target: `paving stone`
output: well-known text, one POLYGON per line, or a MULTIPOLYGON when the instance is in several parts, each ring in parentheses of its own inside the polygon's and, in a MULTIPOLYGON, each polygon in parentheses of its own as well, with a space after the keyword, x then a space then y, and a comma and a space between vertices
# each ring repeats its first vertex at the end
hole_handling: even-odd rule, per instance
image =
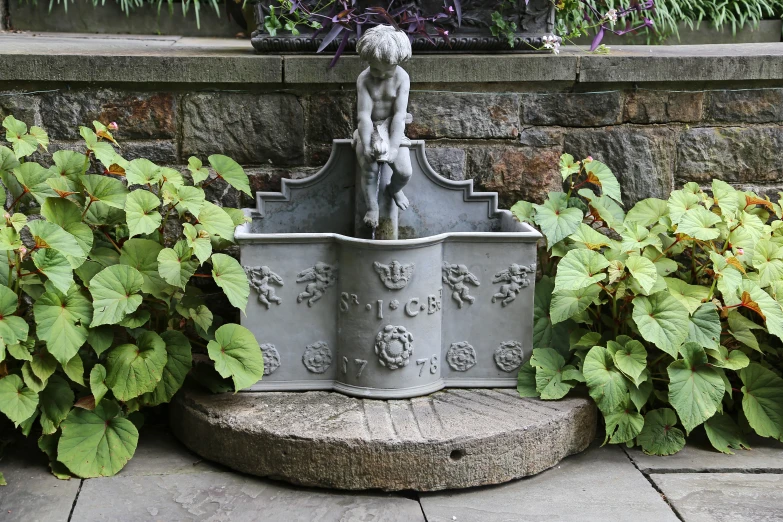
POLYGON ((409 100, 408 112, 413 116, 413 120, 406 128, 406 135, 413 139, 434 139, 443 138, 466 139, 492 139, 513 138, 518 134, 519 120, 519 101, 516 94, 483 93, 463 93, 412 91, 409 100))
POLYGON ((68 480, 59 480, 50 473, 47 459, 34 444, 34 439, 31 443, 25 442, 5 447, 4 456, 0 462, 0 469, 9 485, 0 487, 0 520, 11 522, 63 522, 67 521, 79 488, 80 480, 75 478, 68 480))
POLYGON ((687 445, 679 452, 673 455, 664 457, 647 455, 637 449, 626 449, 627 453, 641 471, 645 473, 712 472, 744 472, 749 473, 768 472, 783 473, 783 443, 767 438, 756 437, 749 440, 750 450, 734 450, 734 455, 727 455, 714 450, 706 440, 688 441, 687 445))
POLYGON ((705 111, 705 118, 710 121, 717 122, 742 123, 766 123, 783 121, 783 89, 769 88, 771 89, 748 89, 713 91, 707 92, 707 101, 705 111))
POLYGON ((776 474, 728 473, 688 473, 678 474, 651 474, 651 478, 685 522, 783 522, 783 475, 776 474))
POLYGON ((121 471, 121 476, 167 475, 197 473, 216 471, 225 471, 225 469, 207 461, 191 452, 175 439, 168 430, 145 426, 140 432, 140 439, 134 456, 121 471))
POLYGON ((609 125, 619 123, 622 111, 622 93, 618 91, 608 92, 576 93, 532 93, 520 95, 521 107, 520 105, 521 119, 524 124, 541 125, 555 125, 575 127, 589 127, 609 125))
POLYGON ((538 475, 498 486, 478 488, 469 491, 422 494, 420 501, 428 522, 529 522, 548 520, 591 522, 603 522, 611 520, 632 520, 636 522, 676 522, 677 518, 642 474, 638 472, 619 447, 594 447, 581 454, 567 458, 554 468, 538 475))
POLYGON ((86 480, 73 513, 73 520, 81 522, 174 521, 226 521, 241 522, 272 521, 301 522, 425 522, 418 502, 397 496, 378 494, 345 494, 296 488, 236 473, 207 472, 157 476, 135 476, 122 473, 114 477, 86 480))
POLYGON ((625 99, 623 121, 638 124, 655 124, 675 122, 692 123, 700 121, 702 117, 704 97, 703 92, 669 91, 662 91, 642 89, 627 93, 625 99))

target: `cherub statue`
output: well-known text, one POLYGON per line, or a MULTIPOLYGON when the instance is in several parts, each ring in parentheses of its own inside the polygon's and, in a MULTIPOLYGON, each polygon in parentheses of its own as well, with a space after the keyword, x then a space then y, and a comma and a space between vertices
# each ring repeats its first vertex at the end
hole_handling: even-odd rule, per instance
POLYGON ((493 283, 508 283, 502 285, 498 293, 494 294, 492 298, 493 304, 498 299, 502 299, 501 305, 504 307, 514 301, 517 295, 522 288, 529 286, 530 282, 526 274, 535 272, 535 265, 525 266, 514 263, 510 265, 508 269, 498 272, 493 279, 493 283))
POLYGON ((249 278, 249 282, 251 287, 258 292, 258 302, 265 304, 268 310, 273 302, 279 305, 283 300, 275 294, 275 289, 269 284, 275 284, 281 286, 284 284, 282 278, 278 275, 270 270, 267 266, 245 268, 249 278))
POLYGON ((326 289, 334 285, 337 280, 337 274, 333 267, 323 262, 317 262, 314 266, 300 272, 297 276, 296 283, 307 283, 305 290, 298 295, 297 302, 300 303, 307 298, 308 306, 311 306, 317 301, 321 299, 326 289))
POLYGON ((475 301, 475 297, 469 295, 469 289, 467 283, 477 286, 481 286, 477 277, 469 271, 466 265, 460 265, 444 262, 442 269, 443 274, 442 277, 443 282, 451 287, 452 291, 452 298, 457 301, 459 308, 463 308, 464 300, 471 304, 475 301))
POLYGON ((367 207, 364 222, 368 227, 377 228, 379 220, 379 207, 377 199, 379 175, 382 164, 389 164, 392 174, 387 190, 389 195, 402 211, 410 204, 402 190, 413 174, 408 152, 400 153, 401 144, 408 141, 404 134, 405 124, 411 122, 407 110, 410 82, 408 74, 399 65, 411 58, 412 50, 407 34, 388 25, 380 25, 366 31, 357 44, 358 54, 370 65, 357 78, 357 112, 358 127, 354 134, 353 140, 361 176, 361 184, 367 207))

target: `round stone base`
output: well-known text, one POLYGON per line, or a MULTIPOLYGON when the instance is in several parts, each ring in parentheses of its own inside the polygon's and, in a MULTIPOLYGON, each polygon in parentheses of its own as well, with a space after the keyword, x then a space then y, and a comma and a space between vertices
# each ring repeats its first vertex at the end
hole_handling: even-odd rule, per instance
POLYGON ((544 401, 520 398, 514 389, 448 389, 428 396, 404 400, 380 400, 358 399, 331 392, 254 392, 214 395, 194 390, 183 390, 171 405, 171 428, 183 443, 201 456, 246 473, 280 479, 301 485, 355 490, 366 489, 429 491, 500 483, 546 470, 567 456, 584 450, 595 436, 596 410, 592 400, 585 398, 544 401))

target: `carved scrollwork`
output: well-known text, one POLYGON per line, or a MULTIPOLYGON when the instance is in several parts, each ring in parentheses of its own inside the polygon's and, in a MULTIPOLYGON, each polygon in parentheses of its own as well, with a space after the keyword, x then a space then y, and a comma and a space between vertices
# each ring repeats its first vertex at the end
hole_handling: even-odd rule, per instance
POLYGON ((514 263, 510 265, 508 269, 498 272, 493 279, 492 284, 503 283, 498 292, 493 295, 492 300, 493 303, 500 299, 503 307, 513 302, 522 288, 529 286, 530 282, 528 275, 536 273, 536 263, 527 266, 514 263))
POLYGON ((506 372, 512 372, 516 370, 522 365, 524 355, 521 343, 520 342, 511 340, 502 342, 498 348, 494 351, 494 358, 497 366, 502 370, 506 372))
POLYGON ((398 290, 404 288, 408 283, 413 273, 415 267, 415 263, 403 264, 397 260, 393 260, 387 266, 376 261, 372 265, 386 288, 394 290, 398 290))
POLYGON ((284 286, 283 279, 277 274, 272 271, 268 266, 253 267, 243 266, 248 278, 250 286, 258 293, 258 301, 263 304, 269 309, 272 303, 281 304, 282 299, 275 295, 275 289, 272 285, 284 286))
POLYGON ((413 335, 402 326, 387 325, 376 335, 375 351, 381 365, 393 370, 403 367, 409 364, 411 355, 413 354, 413 335))
POLYGON ((465 372, 471 368, 476 364, 477 355, 473 346, 466 341, 452 343, 447 352, 446 359, 450 367, 455 371, 465 372))
POLYGON ((297 302, 300 303, 305 299, 309 307, 316 302, 321 299, 327 288, 333 286, 336 282, 338 278, 338 272, 336 268, 328 264, 321 262, 317 262, 314 266, 302 271, 297 276, 296 283, 306 283, 305 290, 298 295, 297 302))
POLYGON ((280 356, 275 346, 271 344, 266 343, 259 345, 262 353, 264 366, 264 375, 267 376, 275 372, 280 366, 280 356))
POLYGON ((444 261, 442 268, 442 281, 452 289, 452 297, 458 304, 459 308, 462 308, 465 302, 471 304, 475 301, 475 297, 469 295, 470 288, 467 285, 469 284, 478 287, 480 283, 477 277, 469 271, 466 265, 451 264, 444 261))
POLYGON ((320 374, 325 372, 330 367, 332 360, 332 355, 330 349, 325 341, 319 341, 309 345, 306 348, 302 358, 303 363, 310 372, 320 374))

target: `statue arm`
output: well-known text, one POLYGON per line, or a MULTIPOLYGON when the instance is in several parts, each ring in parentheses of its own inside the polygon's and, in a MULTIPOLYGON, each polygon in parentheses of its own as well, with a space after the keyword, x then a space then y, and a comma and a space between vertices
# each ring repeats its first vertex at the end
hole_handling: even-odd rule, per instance
POLYGON ((402 68, 398 68, 401 78, 394 104, 394 111, 390 131, 390 157, 393 161, 399 150, 400 144, 404 135, 405 125, 410 87, 410 80, 408 74, 402 68))
POLYGON ((369 93, 364 83, 364 74, 361 74, 357 82, 357 112, 358 132, 360 140, 366 155, 371 156, 371 151, 370 146, 373 127, 372 116, 372 109, 373 103, 369 93))

